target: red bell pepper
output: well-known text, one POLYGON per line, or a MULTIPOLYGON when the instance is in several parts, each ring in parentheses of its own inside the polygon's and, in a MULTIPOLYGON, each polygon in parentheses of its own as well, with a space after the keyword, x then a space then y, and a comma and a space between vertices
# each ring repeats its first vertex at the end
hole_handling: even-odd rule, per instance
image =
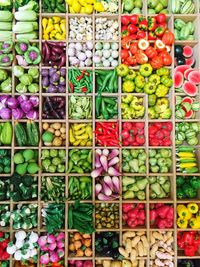
POLYGON ((183 249, 185 245, 184 241, 182 239, 178 239, 177 243, 179 248, 183 249))
POLYGON ((167 212, 166 218, 170 220, 173 220, 174 218, 174 211, 173 207, 169 207, 168 214, 167 212))
POLYGON ((160 207, 156 209, 157 215, 162 218, 164 218, 162 219, 166 218, 168 211, 169 213, 170 207, 167 205, 160 207))
POLYGON ((139 212, 138 208, 133 208, 135 209, 130 209, 132 210, 128 211, 128 217, 132 219, 140 218, 139 217, 139 212))
POLYGON ((190 232, 184 232, 182 236, 182 239, 184 242, 185 243, 188 245, 192 245, 194 242, 194 234, 190 232))
POLYGON ((155 29, 155 33, 157 37, 161 37, 164 35, 166 28, 164 26, 160 26, 155 29))
POLYGON ((139 210, 138 214, 138 218, 141 220, 145 220, 146 219, 146 215, 144 210, 139 210))
POLYGON ((157 38, 155 33, 153 32, 149 32, 148 35, 148 40, 156 40, 156 38, 157 38))
POLYGON ((143 19, 139 24, 139 29, 146 31, 148 28, 148 23, 146 19, 143 19))
POLYGON ((184 250, 185 256, 192 256, 190 257, 195 256, 196 251, 197 253, 198 247, 199 246, 193 245, 188 245, 186 246, 185 246, 184 250))

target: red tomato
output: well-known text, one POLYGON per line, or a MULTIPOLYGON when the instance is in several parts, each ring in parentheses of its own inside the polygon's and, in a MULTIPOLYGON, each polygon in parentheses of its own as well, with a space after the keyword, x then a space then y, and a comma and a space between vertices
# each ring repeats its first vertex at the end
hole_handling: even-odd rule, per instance
POLYGON ((163 128, 169 131, 172 131, 173 127, 173 126, 172 122, 165 122, 163 126, 163 128))
POLYGON ((136 33, 138 31, 138 27, 133 24, 130 24, 128 27, 128 31, 132 34, 136 33))
POLYGON ((161 56, 163 60, 163 64, 166 66, 168 66, 172 64, 172 58, 170 54, 168 52, 164 51, 160 53, 159 56, 161 56))
POLYGON ((158 128, 156 129, 161 129, 163 125, 163 123, 159 122, 157 122, 152 125, 158 128))
POLYGON ((156 16, 156 20, 158 23, 162 23, 166 22, 167 18, 167 16, 165 14, 161 13, 156 16))
POLYGON ((168 129, 164 129, 162 130, 165 136, 170 136, 170 131, 166 130, 168 129))
POLYGON ((123 139, 123 140, 122 144, 123 142, 123 146, 129 146, 129 143, 127 139, 123 139))
POLYGON ((164 134, 162 130, 158 130, 155 135, 155 138, 159 140, 163 140, 164 136, 164 134))
POLYGON ((138 50, 138 51, 135 55, 137 63, 140 64, 144 64, 148 62, 148 58, 145 53, 144 53, 140 50, 138 50))
POLYGON ((138 132, 139 135, 144 135, 144 129, 139 129, 138 132))
POLYGON ((136 137, 136 141, 139 145, 143 145, 145 143, 145 139, 144 135, 137 135, 136 137))
POLYGON ((137 53, 138 47, 137 42, 136 44, 135 42, 131 44, 129 49, 132 55, 135 55, 136 51, 137 53))
POLYGON ((132 128, 132 123, 130 122, 124 122, 123 125, 123 129, 131 130, 132 128))
POLYGON ((155 139, 156 138, 152 138, 149 140, 150 146, 159 146, 160 143, 159 140, 155 139))
POLYGON ((134 122, 134 126, 139 129, 144 129, 145 123, 143 122, 136 122, 135 124, 134 122))
POLYGON ((131 131, 131 132, 133 135, 137 135, 138 131, 138 129, 136 127, 132 126, 131 131))
POLYGON ((121 32, 126 31, 128 30, 128 26, 127 25, 123 25, 121 28, 121 32))
POLYGON ((139 21, 139 15, 135 14, 133 15, 132 15, 128 18, 130 18, 130 22, 135 25, 137 25, 139 21))
POLYGON ((136 57, 130 56, 125 60, 128 62, 128 65, 132 66, 136 65, 137 62, 135 58, 136 57))
POLYGON ((139 146, 139 145, 136 141, 132 143, 132 146, 139 146))
POLYGON ((145 54, 146 54, 148 58, 152 59, 153 57, 157 56, 158 53, 157 53, 156 49, 151 46, 150 46, 145 50, 145 54))
POLYGON ((153 57, 150 63, 151 65, 154 69, 158 69, 162 67, 163 65, 163 60, 161 56, 155 56, 157 57, 153 57))
POLYGON ((130 22, 130 17, 125 15, 126 16, 122 16, 121 19, 122 26, 123 25, 128 25, 130 22))
POLYGON ((127 49, 129 48, 131 43, 131 39, 130 36, 128 36, 124 37, 121 41, 121 44, 122 48, 127 49))
POLYGON ((135 137, 130 135, 127 140, 128 141, 131 146, 134 141, 135 143, 135 137))
POLYGON ((142 39, 146 37, 146 32, 142 30, 139 30, 137 33, 137 39, 142 39))
POLYGON ((172 145, 172 141, 169 139, 164 139, 162 143, 163 146, 171 146, 172 145))
POLYGON ((124 61, 127 57, 128 59, 129 54, 127 49, 122 49, 121 52, 121 57, 124 61))
POLYGON ((166 45, 172 45, 174 42, 174 38, 175 40, 174 35, 172 32, 168 31, 166 31, 163 36, 162 39, 163 43, 166 45))
POLYGON ((130 134, 128 130, 122 130, 122 137, 126 139, 129 138, 130 134))
POLYGON ((151 136, 155 135, 155 134, 157 131, 158 130, 157 127, 156 127, 153 125, 152 124, 149 128, 149 135, 153 135, 151 136))

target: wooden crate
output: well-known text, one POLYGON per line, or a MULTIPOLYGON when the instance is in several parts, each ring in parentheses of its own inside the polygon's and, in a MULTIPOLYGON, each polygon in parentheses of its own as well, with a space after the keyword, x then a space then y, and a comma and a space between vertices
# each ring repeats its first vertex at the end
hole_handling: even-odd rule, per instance
MULTIPOLYGON (((122 235, 125 230, 130 231, 134 230, 139 231, 145 231, 149 240, 151 231, 160 231, 160 229, 150 229, 149 207, 151 203, 167 203, 173 205, 175 212, 177 203, 186 203, 191 201, 181 201, 176 199, 176 175, 189 176, 191 175, 176 173, 175 130, 175 126, 172 132, 172 137, 173 143, 171 147, 173 160, 173 166, 170 173, 165 173, 164 175, 170 177, 172 188, 171 198, 167 199, 155 200, 150 200, 148 186, 146 192, 147 192, 145 201, 131 200, 124 201, 121 196, 118 200, 109 202, 114 203, 119 203, 119 208, 120 220, 119 229, 103 229, 100 231, 114 231, 119 233, 120 245, 122 241, 122 235), (141 202, 146 204, 146 227, 138 229, 127 229, 122 226, 122 203, 130 203, 128 202, 137 203, 141 202)), ((198 0, 194 0, 196 4, 196 14, 187 15, 171 14, 170 3, 168 9, 169 9, 168 20, 169 29, 173 31, 175 18, 181 18, 187 21, 195 21, 195 41, 176 41, 175 44, 190 45, 195 47, 196 68, 200 69, 200 55, 199 51, 200 31, 200 23, 199 2, 198 0)), ((65 13, 67 14, 47 14, 42 12, 42 0, 40 0, 39 23, 39 40, 31 41, 38 43, 41 50, 42 46, 42 26, 41 22, 43 17, 50 17, 54 15, 67 19, 67 28, 66 45, 68 45, 68 36, 69 30, 68 19, 74 17, 83 17, 87 16, 93 18, 93 42, 95 45, 95 18, 100 17, 115 18, 119 23, 119 33, 121 32, 121 17, 122 13, 121 6, 121 0, 119 0, 119 12, 115 14, 100 13, 100 14, 93 13, 92 15, 74 14, 65 13)), ((71 176, 82 176, 79 174, 69 173, 59 174, 44 174, 40 170, 38 174, 38 200, 33 202, 19 202, 24 204, 29 203, 38 203, 38 225, 37 229, 32 229, 40 234, 45 233, 45 229, 41 227, 41 218, 40 220, 41 210, 44 202, 40 200, 41 177, 52 176, 61 176, 65 177, 66 188, 65 186, 66 197, 68 194, 68 178, 71 176)), ((158 121, 148 119, 147 108, 148 110, 148 98, 146 94, 138 94, 138 96, 143 96, 146 110, 144 119, 130 120, 134 122, 136 121, 145 122, 145 135, 146 139, 145 146, 138 148, 144 148, 147 154, 147 172, 144 174, 129 174, 129 176, 142 176, 146 177, 153 176, 161 176, 164 174, 160 174, 150 173, 149 168, 148 152, 150 147, 148 140, 148 123, 158 121)), ((100 259, 105 259, 105 257, 96 257, 95 252, 95 233, 92 234, 92 238, 93 256, 89 258, 74 258, 68 257, 68 233, 76 230, 68 229, 68 204, 74 201, 65 201, 65 229, 61 230, 65 232, 65 264, 67 267, 68 259, 91 259, 93 262, 93 266, 95 266, 95 260, 100 259)), ((174 227, 171 229, 166 229, 166 231, 172 231, 174 235, 174 241, 173 246, 175 253, 174 262, 177 267, 177 259, 186 258, 177 248, 177 238, 176 211, 174 217, 174 227)), ((42 120, 42 105, 43 97, 56 95, 54 94, 47 94, 42 92, 41 75, 39 80, 40 89, 39 93, 34 94, 39 96, 40 101, 39 118, 37 121, 39 123, 40 135, 42 134, 42 123, 49 120, 42 120)), ((169 95, 172 112, 172 119, 163 121, 172 121, 174 127, 176 122, 181 122, 182 120, 175 119, 175 95, 184 95, 176 93, 173 87, 171 87, 169 95)), ((67 89, 65 94, 58 94, 66 98, 66 119, 61 121, 66 123, 66 141, 69 137, 68 135, 69 123, 77 122, 78 121, 68 119, 68 100, 70 96, 75 94, 69 93, 67 89)), ((92 119, 85 121, 91 122, 94 130, 95 130, 95 121, 101 121, 95 119, 95 98, 97 94, 95 91, 95 75, 93 75, 93 92, 87 95, 92 97, 93 109, 92 119)), ((120 132, 122 128, 122 124, 125 120, 121 119, 121 112, 120 108, 121 98, 124 95, 121 91, 121 80, 119 77, 119 85, 118 94, 111 94, 118 97, 118 117, 120 132)), ((12 146, 2 147, 11 150, 11 156, 20 148, 16 146, 14 135, 13 133, 12 146)), ((11 234, 11 239, 14 238, 15 231, 12 227, 12 219, 10 219, 10 228, 4 228, 0 229, 11 234)), ((95 199, 95 181, 93 178, 93 195, 91 201, 83 201, 94 204, 101 202, 95 199)), ((39 150, 38 162, 41 166, 41 150, 47 148, 42 145, 41 138, 40 140, 39 146, 35 148, 39 150)), ((11 96, 20 95, 15 92, 16 80, 12 72, 12 91, 11 96)), ((9 204, 11 212, 17 203, 11 200, 9 201, 1 201, 0 204, 9 204)), ((60 147, 66 149, 66 169, 68 166, 68 151, 74 147, 68 146, 68 140, 65 147, 60 147)), ((93 169, 94 167, 94 159, 96 146, 95 145, 95 137, 93 132, 93 142, 92 147, 87 148, 93 150, 93 169)), ((147 0, 143 1, 143 15, 147 17, 147 0)), ((148 256, 143 258, 146 260, 146 267, 149 267, 150 255, 148 252, 148 256)), ((88 68, 94 72, 95 69, 114 69, 112 68, 96 68, 93 62, 93 66, 88 68)), ((38 67, 40 71, 44 68, 51 68, 44 66, 41 61, 38 67)), ((11 67, 4 68, 10 71, 17 63, 15 59, 11 67)), ((68 65, 68 56, 66 51, 67 62, 66 60, 66 70, 71 69, 68 65)), ((200 145, 196 146, 198 157, 200 157, 200 145)), ((190 119, 194 122, 199 121, 200 116, 198 111, 197 119, 190 119)), ((121 36, 119 35, 118 41, 120 53, 121 41, 121 36)), ((120 163, 122 163, 122 149, 120 146, 120 163)), ((14 261, 10 257, 10 267, 13 267, 14 261)), ((174 72, 174 64, 170 68, 172 76, 174 72)), ((14 171, 14 164, 12 161, 12 174, 14 171)), ((0 177, 5 177, 10 175, 0 174, 0 177)), ((194 201, 200 204, 200 200, 199 198, 194 201)), ((200 98, 199 93, 196 98, 199 102, 200 98)), ((68 72, 66 78, 66 82, 68 85, 68 72)), ((59 120, 50 120, 50 122, 56 122, 59 120)), ((194 175, 200 177, 200 172, 194 175)), ((172 55, 174 55, 174 45, 172 51, 172 55)), ((122 164, 120 164, 120 171, 122 171, 122 164)), ((200 254, 197 256, 192 258, 200 258, 200 254)), ((12 118, 12 124, 14 128, 14 121, 12 118)), ((16 40, 13 33, 13 40, 16 40)), ((31 95, 29 92, 24 95, 31 95)), ((21 122, 26 122, 24 118, 21 122)), ((86 120, 81 120, 78 122, 82 122, 86 120)), ((152 147, 156 149, 161 147, 152 147)), ((123 179, 120 175, 120 181, 123 179)), ((14 20, 12 24, 16 24, 14 20)), ((134 67, 134 69, 138 69, 138 67, 134 67)), ((104 93, 105 96, 110 95, 104 93)), ((84 94, 76 94, 82 96, 84 94)), ((200 158, 199 160, 199 168, 200 166, 200 158)), ((93 47, 93 54, 95 50, 93 47)), ((84 175, 90 175, 90 173, 84 175)), ((25 149, 26 147, 20 149, 25 149)), ((113 121, 117 120, 109 120, 113 121)))

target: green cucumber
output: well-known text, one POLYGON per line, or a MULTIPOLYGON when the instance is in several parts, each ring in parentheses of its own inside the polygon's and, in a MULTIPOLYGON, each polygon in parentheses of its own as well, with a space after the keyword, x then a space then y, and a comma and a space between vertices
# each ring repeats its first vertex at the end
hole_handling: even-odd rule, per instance
POLYGON ((17 122, 16 121, 15 128, 15 133, 16 141, 18 146, 24 146, 28 145, 28 140, 26 132, 22 124, 17 122))
POLYGON ((26 125, 27 133, 30 145, 33 146, 38 146, 39 140, 39 133, 38 128, 35 122, 28 120, 26 125))

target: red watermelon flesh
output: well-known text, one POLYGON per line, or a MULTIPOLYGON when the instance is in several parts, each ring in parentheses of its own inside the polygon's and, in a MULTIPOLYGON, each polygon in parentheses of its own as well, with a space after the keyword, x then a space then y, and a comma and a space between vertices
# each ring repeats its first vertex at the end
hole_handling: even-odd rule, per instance
POLYGON ((180 72, 176 72, 174 76, 174 84, 175 88, 180 88, 182 86, 184 79, 183 74, 180 72))
POLYGON ((177 72, 181 72, 183 75, 185 71, 191 67, 188 65, 179 65, 181 66, 177 66, 174 70, 175 74, 177 72))
POLYGON ((183 84, 182 89, 183 87, 183 90, 187 95, 192 96, 196 96, 198 92, 198 90, 197 86, 193 83, 189 81, 185 81, 183 84))
POLYGON ((194 71, 189 73, 188 78, 188 80, 192 83, 196 84, 200 84, 200 71, 194 70, 194 71))
POLYGON ((185 118, 192 118, 193 114, 194 114, 193 110, 191 110, 187 112, 186 111, 185 118))
POLYGON ((182 102, 189 102, 187 103, 192 104, 194 100, 192 98, 188 97, 184 97, 182 100, 182 102))
POLYGON ((188 58, 186 58, 186 65, 188 65, 192 67, 194 67, 196 62, 194 58, 192 57, 188 58))
POLYGON ((188 80, 188 76, 190 72, 194 71, 194 69, 192 68, 187 69, 184 73, 184 78, 188 80))
POLYGON ((192 56, 193 54, 193 48, 189 46, 184 46, 183 49, 183 56, 187 58, 192 56))

